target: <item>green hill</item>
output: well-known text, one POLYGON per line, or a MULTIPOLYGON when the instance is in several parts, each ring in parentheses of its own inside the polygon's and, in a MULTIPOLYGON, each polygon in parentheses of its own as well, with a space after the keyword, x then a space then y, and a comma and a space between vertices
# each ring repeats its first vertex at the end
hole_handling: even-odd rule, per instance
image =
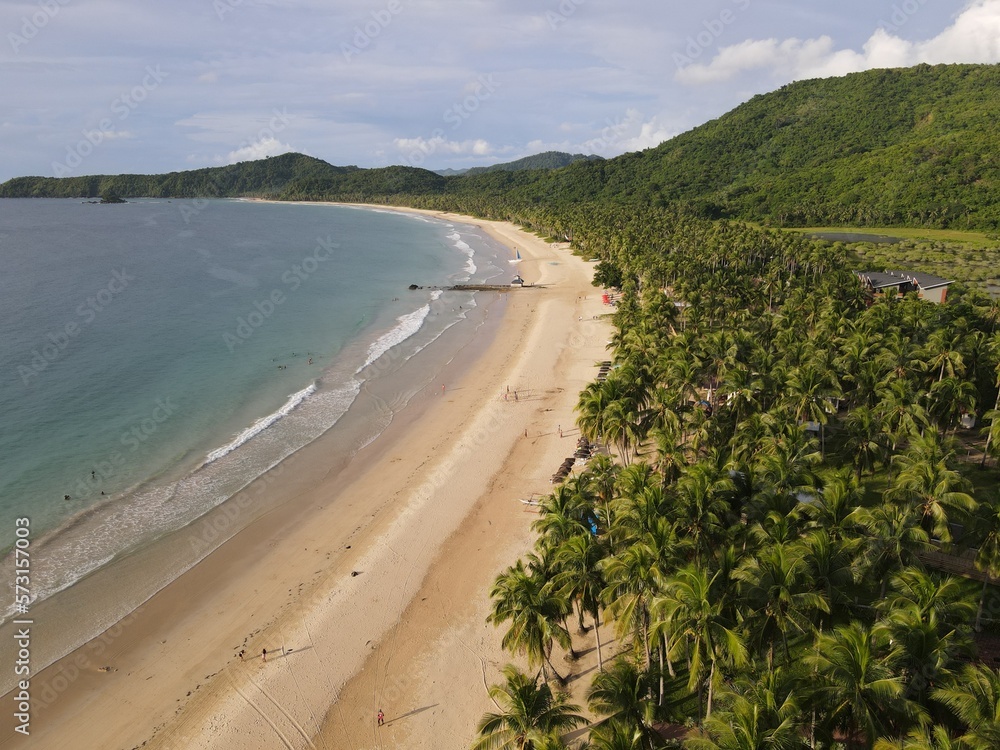
POLYGON ((411 167, 368 169, 333 166, 313 157, 291 154, 224 167, 150 176, 131 175, 64 178, 21 177, 0 185, 0 197, 121 195, 127 197, 257 196, 290 199, 327 199, 409 203, 490 213, 552 209, 590 203, 641 207, 677 205, 706 218, 729 217, 779 226, 911 226, 969 229, 1000 228, 1000 208, 995 197, 1000 179, 1000 65, 922 65, 914 68, 870 71, 836 78, 799 82, 756 97, 723 116, 651 149, 605 160, 551 152, 453 177, 411 167))
POLYGON ((379 169, 361 169, 355 166, 337 167, 317 158, 295 153, 290 153, 255 161, 241 162, 233 165, 157 175, 98 175, 67 178, 26 177, 12 179, 0 186, 0 197, 94 197, 109 193, 130 197, 263 197, 295 199, 334 195, 340 197, 436 192, 442 190, 446 179, 426 170, 403 167, 391 167, 379 169))
POLYGON ((647 151, 596 163, 580 163, 541 179, 524 197, 535 200, 558 196, 569 201, 588 200, 656 204, 687 203, 707 217, 728 216, 783 225, 915 225, 945 227, 997 227, 1000 215, 995 197, 1000 180, 1000 156, 995 147, 1000 135, 1000 66, 961 65, 921 66, 909 69, 876 70, 835 78, 800 82, 754 98, 729 113, 647 151))
POLYGON ((468 175, 472 175, 498 171, 548 170, 561 168, 579 161, 599 161, 603 158, 595 155, 573 154, 554 151, 550 151, 522 158, 515 161, 484 167, 477 167, 471 168, 464 173, 468 175))
POLYGON ((444 176, 472 175, 498 171, 519 171, 541 169, 555 169, 564 167, 577 161, 595 161, 604 159, 596 155, 573 154, 555 151, 548 151, 519 159, 511 162, 507 162, 484 167, 476 167, 459 170, 452 169, 434 170, 438 174, 444 176))

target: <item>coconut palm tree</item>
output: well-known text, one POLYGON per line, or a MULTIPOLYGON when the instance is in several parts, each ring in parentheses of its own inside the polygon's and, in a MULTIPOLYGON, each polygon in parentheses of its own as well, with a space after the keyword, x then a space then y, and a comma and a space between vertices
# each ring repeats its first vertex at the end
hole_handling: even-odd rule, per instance
POLYGON ((988 587, 996 578, 1000 577, 1000 504, 991 504, 984 502, 979 504, 979 510, 974 527, 980 538, 975 559, 975 567, 985 574, 979 601, 975 623, 975 631, 981 631, 981 623, 988 587))
POLYGON ((644 542, 639 541, 631 544, 618 554, 604 560, 604 575, 607 585, 600 596, 614 620, 618 638, 632 637, 643 650, 645 671, 649 671, 651 666, 650 605, 652 598, 660 591, 664 576, 657 564, 658 554, 644 542))
POLYGON ((977 505, 973 497, 967 493, 968 483, 959 473, 948 466, 948 462, 954 455, 953 451, 940 443, 935 434, 929 433, 922 438, 915 440, 905 454, 895 457, 899 472, 894 486, 886 491, 886 497, 908 507, 914 507, 921 517, 924 530, 945 542, 950 542, 952 538, 948 520, 958 513, 973 513, 977 505))
POLYGON ((563 542, 556 553, 556 560, 559 566, 559 571, 552 581, 562 597, 568 598, 576 603, 579 619, 579 628, 581 633, 585 631, 583 616, 585 612, 593 617, 597 649, 599 671, 603 671, 603 665, 600 632, 600 595, 606 584, 604 578, 602 564, 608 553, 607 549, 603 542, 589 532, 576 535, 563 542))
POLYGON ((786 382, 786 400, 789 410, 796 420, 800 422, 804 420, 816 422, 820 425, 820 453, 824 454, 824 428, 830 416, 835 410, 832 400, 841 396, 841 388, 832 369, 823 369, 811 363, 807 363, 793 369, 788 375, 786 382))
POLYGON ((921 728, 912 730, 903 738, 896 739, 882 738, 875 742, 874 750, 974 750, 961 739, 952 738, 946 727, 939 725, 929 729, 921 728))
POLYGON ((543 671, 546 663, 558 680, 563 681, 551 662, 551 653, 554 642, 568 649, 572 646, 570 636, 562 621, 568 610, 567 600, 556 593, 552 584, 544 579, 543 575, 526 569, 520 559, 515 566, 509 568, 498 576, 491 591, 493 609, 487 620, 496 626, 510 622, 501 644, 504 649, 516 653, 522 653, 527 656, 529 667, 540 665, 543 671))
POLYGON ((685 750, 804 750, 808 745, 803 735, 801 711, 797 703, 795 685, 779 669, 762 675, 757 679, 743 680, 735 686, 720 693, 719 702, 724 706, 704 722, 703 727, 693 732, 684 743, 685 750))
POLYGON ((706 718, 711 716, 717 671, 720 663, 730 663, 736 666, 743 666, 748 660, 746 648, 740 635, 726 616, 726 601, 712 588, 721 573, 710 577, 706 570, 696 567, 685 567, 674 574, 666 583, 663 594, 654 600, 652 608, 656 619, 654 629, 669 634, 666 640, 685 646, 689 672, 689 691, 697 689, 700 705, 704 687, 707 688, 706 718), (706 664, 709 669, 706 677, 705 672, 706 664))
POLYGON ((873 472, 876 465, 887 461, 890 454, 890 440, 878 412, 861 404, 850 411, 843 423, 845 436, 844 450, 853 462, 859 482, 864 471, 873 472))
POLYGON ((894 673, 891 666, 899 652, 889 645, 885 635, 855 621, 848 625, 836 628, 832 633, 819 635, 815 654, 806 655, 806 662, 815 666, 820 680, 819 693, 826 706, 827 733, 837 728, 851 738, 863 738, 865 748, 871 748, 875 740, 890 733, 893 717, 899 714, 904 704, 904 685, 902 679, 894 673))
POLYGON ((971 750, 994 750, 1000 746, 1000 673, 983 665, 967 665, 955 679, 948 684, 933 691, 933 698, 949 707, 967 728, 962 738, 971 750))
POLYGON ((479 738, 472 744, 472 750, 545 750, 564 746, 559 739, 559 735, 587 723, 579 713, 580 708, 570 702, 563 693, 554 693, 546 682, 539 685, 537 677, 529 677, 510 664, 503 669, 505 683, 491 686, 488 693, 501 712, 484 714, 477 728, 479 738))
POLYGON ((696 565, 708 554, 709 550, 725 539, 730 523, 730 508, 725 495, 733 489, 733 482, 727 473, 703 461, 692 466, 678 480, 675 490, 675 501, 671 510, 671 514, 682 533, 690 542, 694 549, 696 565))
POLYGON ((775 640, 780 638, 787 664, 791 661, 788 643, 789 632, 805 633, 811 630, 814 615, 819 612, 830 613, 830 607, 826 597, 816 590, 801 548, 783 544, 772 544, 745 560, 733 574, 742 597, 741 603, 752 612, 750 630, 758 634, 768 650, 768 666, 772 669, 775 640))
POLYGON ((863 541, 858 560, 859 577, 872 581, 881 581, 880 599, 885 597, 889 577, 894 572, 909 566, 921 566, 917 554, 929 546, 929 536, 920 524, 921 517, 915 510, 890 503, 884 503, 871 508, 858 508, 850 517, 864 528, 868 535, 863 541))
POLYGON ((596 714, 607 717, 609 721, 639 735, 639 747, 649 749, 656 747, 657 736, 653 727, 656 717, 657 704, 651 697, 653 690, 653 676, 640 669, 628 659, 619 657, 603 672, 596 676, 587 694, 588 707, 596 714))
POLYGON ((591 499, 588 495, 586 482, 577 477, 557 487, 552 493, 541 500, 538 506, 539 518, 532 523, 532 529, 540 534, 542 541, 552 549, 556 548, 569 538, 582 533, 590 533, 592 526, 597 523, 591 499))

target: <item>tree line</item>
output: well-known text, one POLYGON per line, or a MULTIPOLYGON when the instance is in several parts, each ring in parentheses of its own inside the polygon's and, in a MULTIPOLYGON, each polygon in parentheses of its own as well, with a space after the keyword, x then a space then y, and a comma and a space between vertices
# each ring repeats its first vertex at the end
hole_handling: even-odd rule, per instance
POLYGON ((946 305, 932 305, 914 296, 870 296, 860 285, 842 248, 728 222, 707 222, 681 212, 606 210, 567 216, 541 210, 534 221, 600 259, 596 284, 612 282, 621 289, 611 347, 614 365, 606 380, 590 384, 578 398, 578 424, 583 434, 609 448, 540 503, 535 550, 496 577, 490 621, 503 631, 503 647, 519 660, 490 691, 498 709, 483 717, 475 747, 559 748, 569 729, 588 725, 586 748, 665 748, 664 725, 679 727, 689 749, 840 748, 983 750, 1000 746, 1000 674, 978 658, 977 635, 997 628, 1000 599, 990 581, 1000 575, 1000 510, 994 461, 1000 454, 1000 304, 973 289, 957 289, 946 305), (564 693, 560 654, 594 647, 599 667, 585 693, 593 722, 564 693), (967 556, 972 580, 942 573, 927 561, 941 552, 967 556), (614 626, 614 650, 600 642, 598 624, 614 626))

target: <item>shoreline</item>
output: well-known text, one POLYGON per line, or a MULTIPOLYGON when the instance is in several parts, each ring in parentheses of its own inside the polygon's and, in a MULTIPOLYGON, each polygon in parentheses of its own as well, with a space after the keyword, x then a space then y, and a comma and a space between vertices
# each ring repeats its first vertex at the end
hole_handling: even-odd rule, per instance
MULTIPOLYGON (((553 278, 558 289, 506 296, 502 327, 485 347, 473 341, 441 373, 448 390, 439 395, 436 383, 425 386, 419 403, 412 404, 342 472, 332 472, 324 460, 324 437, 317 439, 258 480, 266 492, 296 498, 294 513, 279 505, 262 515, 106 633, 34 677, 33 698, 47 686, 54 693, 51 708, 33 714, 32 748, 70 744, 109 747, 238 747, 309 746, 314 738, 334 730, 325 715, 342 691, 347 712, 352 680, 368 671, 371 660, 385 657, 384 639, 391 638, 424 586, 448 561, 448 547, 465 536, 463 525, 481 513, 484 501, 503 486, 510 492, 543 492, 554 465, 545 456, 567 452, 540 429, 551 417, 571 426, 577 393, 593 374, 591 365, 602 354, 607 327, 567 316, 579 307, 592 271, 583 261, 509 225, 429 211, 413 212, 480 227, 500 243, 527 251, 518 272, 537 284, 553 278), (556 382, 559 353, 567 348, 581 357, 572 388, 556 382), (521 390, 522 398, 514 405, 499 396, 506 382, 521 390), (590 329, 592 341, 585 343, 570 335, 581 326, 590 329), (514 458, 525 467, 524 477, 510 477, 514 458), (243 663, 235 656, 241 647, 250 654, 243 663), (265 647, 271 656, 264 665, 259 652, 265 647), (540 434, 524 441, 523 429, 540 434), (553 314, 562 317, 562 325, 551 325, 553 314)), ((522 545, 529 518, 513 496, 516 513, 507 544, 522 545)), ((479 579, 495 559, 471 566, 479 579)), ((9 716, 0 720, 0 737, 10 737, 9 716)), ((599 298, 589 286, 592 309, 600 311, 599 298)))

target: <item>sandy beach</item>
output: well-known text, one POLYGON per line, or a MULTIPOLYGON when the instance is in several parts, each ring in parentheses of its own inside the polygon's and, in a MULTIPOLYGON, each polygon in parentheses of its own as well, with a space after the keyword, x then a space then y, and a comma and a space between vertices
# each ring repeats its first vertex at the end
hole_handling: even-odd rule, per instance
MULTIPOLYGON (((611 332, 599 291, 590 285, 594 266, 572 255, 566 245, 550 244, 505 223, 434 213, 437 217, 478 226, 523 256, 516 270, 533 286, 498 295, 503 310, 484 345, 468 345, 376 441, 361 451, 347 467, 331 467, 324 457, 330 451, 324 435, 254 483, 247 493, 268 498, 273 507, 108 632, 33 677, 31 736, 16 734, 11 710, 0 714, 0 746, 57 748, 464 748, 474 739, 476 722, 492 705, 485 689, 508 661, 522 662, 500 651, 501 632, 486 624, 491 580, 532 545, 533 508, 521 502, 551 492, 550 475, 575 448, 574 407, 580 390, 593 378, 611 332), (385 713, 385 727, 375 726, 379 708, 385 713)), ((225 504, 189 529, 192 540, 225 522, 225 504)))

